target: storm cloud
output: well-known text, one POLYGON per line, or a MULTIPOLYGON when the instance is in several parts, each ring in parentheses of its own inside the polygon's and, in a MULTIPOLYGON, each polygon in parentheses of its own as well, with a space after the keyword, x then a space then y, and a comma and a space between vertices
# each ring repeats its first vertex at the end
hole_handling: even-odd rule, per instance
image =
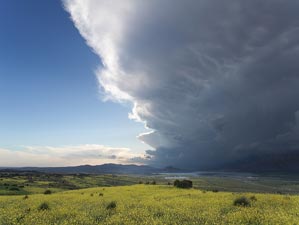
POLYGON ((139 139, 148 144, 154 149, 147 152, 146 162, 156 165, 170 165, 186 168, 202 169, 207 168, 218 168, 249 157, 268 154, 285 154, 299 151, 299 8, 299 2, 290 0, 253 0, 249 1, 231 0, 156 0, 146 1, 130 0, 126 1, 110 0, 65 0, 64 5, 81 34, 92 48, 100 57, 103 64, 96 73, 106 99, 131 102, 133 106, 130 118, 143 122, 150 132, 139 135, 139 139))

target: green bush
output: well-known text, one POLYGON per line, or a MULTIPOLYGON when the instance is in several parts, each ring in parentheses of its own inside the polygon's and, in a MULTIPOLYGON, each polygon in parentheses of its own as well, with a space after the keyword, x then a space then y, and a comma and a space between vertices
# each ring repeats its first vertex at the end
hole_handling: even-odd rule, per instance
POLYGON ((175 179, 174 185, 175 187, 182 188, 192 188, 193 184, 192 181, 188 180, 182 180, 184 181, 176 180, 175 179))
POLYGON ((240 197, 236 199, 235 199, 233 204, 236 206, 242 206, 247 207, 251 205, 250 202, 251 201, 247 198, 243 196, 244 197, 240 197))
POLYGON ((107 206, 106 209, 109 210, 117 208, 115 207, 117 206, 115 201, 111 201, 107 206))
POLYGON ((38 210, 42 211, 47 210, 51 209, 50 208, 49 205, 45 202, 41 204, 40 204, 38 208, 38 210))
POLYGON ((250 197, 250 200, 253 201, 257 201, 257 199, 254 195, 250 197))
POLYGON ((22 198, 24 199, 28 199, 29 197, 30 196, 26 195, 22 198))

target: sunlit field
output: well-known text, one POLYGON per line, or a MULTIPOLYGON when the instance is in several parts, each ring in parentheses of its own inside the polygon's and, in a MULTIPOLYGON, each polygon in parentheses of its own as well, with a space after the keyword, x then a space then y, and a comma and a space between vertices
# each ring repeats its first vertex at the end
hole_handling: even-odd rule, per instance
POLYGON ((197 189, 181 189, 165 185, 136 185, 132 186, 106 187, 91 188, 50 194, 37 194, 25 196, 0 196, 0 225, 27 224, 80 224, 84 225, 93 224, 211 224, 298 224, 299 220, 299 197, 295 196, 274 194, 263 194, 241 193, 219 192, 205 191, 197 189), (244 197, 249 201, 245 204, 236 204, 235 200, 244 197))

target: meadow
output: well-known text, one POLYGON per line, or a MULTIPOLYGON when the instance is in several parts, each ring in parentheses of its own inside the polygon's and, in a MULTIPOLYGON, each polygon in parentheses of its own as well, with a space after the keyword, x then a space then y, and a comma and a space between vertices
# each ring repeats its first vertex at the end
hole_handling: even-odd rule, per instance
POLYGON ((105 174, 52 174, 32 172, 13 172, 1 171, 0 176, 0 225, 63 224, 129 224, 218 224, 299 224, 299 179, 295 176, 273 176, 266 175, 252 176, 216 176, 188 177, 193 183, 193 189, 181 189, 173 186, 174 179, 169 179, 169 174, 159 174, 148 176, 105 174), (241 199, 241 204, 235 204, 241 199))
POLYGON ((0 196, 0 225, 29 224, 41 225, 44 224, 73 224, 81 225, 104 224, 162 224, 189 224, 263 224, 299 224, 299 197, 295 196, 274 194, 264 194, 221 192, 204 191, 197 189, 182 189, 167 185, 142 185, 111 187, 101 187, 69 191, 61 192, 47 195, 41 194, 35 194, 27 196, 0 196), (244 195, 249 201, 249 205, 234 205, 234 201, 244 195))
MULTIPOLYGON (((172 184, 176 178, 176 174, 135 175, 103 174, 56 174, 33 172, 0 171, 0 195, 18 195, 41 194, 48 190, 54 193, 71 190, 76 190, 84 188, 120 186, 129 185, 133 185, 141 183, 150 183, 155 182, 156 184, 163 185, 172 184), (167 177, 172 177, 172 179, 164 179, 167 177)), ((202 190, 211 191, 240 192, 270 193, 287 194, 299 194, 299 177, 296 175, 291 175, 273 174, 269 175, 265 174, 250 176, 245 175, 231 176, 210 175, 202 176, 191 176, 185 174, 186 178, 193 181, 193 187, 202 190)))

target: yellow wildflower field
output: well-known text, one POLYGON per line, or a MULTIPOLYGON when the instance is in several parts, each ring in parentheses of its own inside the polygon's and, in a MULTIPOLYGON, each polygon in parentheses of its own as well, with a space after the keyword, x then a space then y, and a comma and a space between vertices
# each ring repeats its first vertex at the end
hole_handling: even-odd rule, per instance
POLYGON ((239 225, 244 224, 299 224, 299 196, 292 196, 273 194, 255 194, 247 193, 215 192, 203 191, 196 189, 179 189, 171 186, 149 185, 135 185, 133 186, 109 187, 102 187, 85 189, 56 193, 48 195, 39 194, 29 195, 28 197, 20 196, 0 196, 0 225, 7 225, 21 224, 28 225, 56 224, 75 225, 112 224, 135 225, 146 224, 150 225, 157 224, 175 224, 179 225, 206 224, 208 225, 233 224, 239 225), (250 206, 235 206, 233 201, 242 195, 250 199, 250 206), (255 198, 251 198, 254 194, 255 198))

